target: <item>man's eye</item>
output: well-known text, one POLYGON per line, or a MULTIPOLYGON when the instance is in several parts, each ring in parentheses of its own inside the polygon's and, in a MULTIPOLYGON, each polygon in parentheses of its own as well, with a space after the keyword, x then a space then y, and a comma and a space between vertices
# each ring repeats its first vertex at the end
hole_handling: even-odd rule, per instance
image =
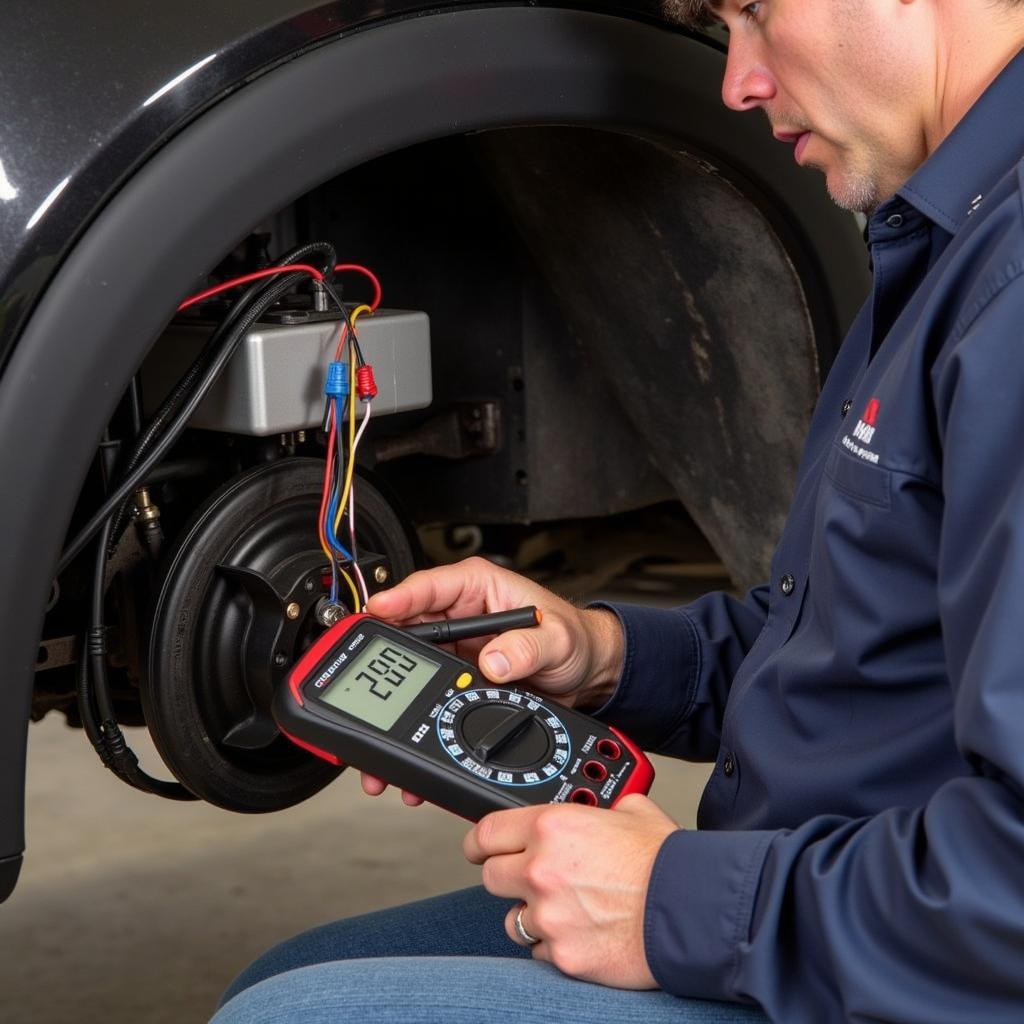
POLYGON ((741 15, 751 21, 756 21, 760 9, 764 4, 761 2, 752 2, 741 8, 741 15))

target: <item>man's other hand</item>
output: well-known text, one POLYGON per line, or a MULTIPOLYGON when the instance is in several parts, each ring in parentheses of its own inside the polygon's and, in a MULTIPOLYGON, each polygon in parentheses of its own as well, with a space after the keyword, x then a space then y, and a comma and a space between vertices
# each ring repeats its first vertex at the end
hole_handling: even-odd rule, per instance
POLYGON ((468 834, 463 845, 467 859, 482 866, 482 883, 491 894, 524 901, 509 912, 505 924, 510 939, 523 945, 514 925, 520 908, 526 933, 540 940, 532 949, 534 958, 549 961, 565 973, 579 979, 626 989, 650 989, 658 986, 647 964, 643 935, 644 910, 648 883, 655 858, 665 838, 679 827, 647 796, 629 795, 611 810, 572 805, 546 805, 496 812, 484 817, 468 834))

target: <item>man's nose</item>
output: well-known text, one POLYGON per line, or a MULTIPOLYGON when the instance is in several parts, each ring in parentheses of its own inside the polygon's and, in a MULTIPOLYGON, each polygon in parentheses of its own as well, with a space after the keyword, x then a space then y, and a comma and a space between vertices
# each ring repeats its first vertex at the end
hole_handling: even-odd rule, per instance
POLYGON ((763 106, 776 96, 776 87, 773 77, 764 65, 750 49, 732 40, 729 47, 727 64, 722 87, 722 95, 725 106, 738 111, 744 111, 763 106))

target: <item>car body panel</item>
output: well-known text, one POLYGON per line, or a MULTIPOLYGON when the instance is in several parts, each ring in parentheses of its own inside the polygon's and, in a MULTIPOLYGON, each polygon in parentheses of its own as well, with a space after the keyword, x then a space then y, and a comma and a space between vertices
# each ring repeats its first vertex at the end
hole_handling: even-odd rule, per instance
POLYGON ((602 125, 656 138, 672 138, 683 111, 714 156, 713 136, 729 133, 720 149, 746 155, 739 177, 772 209, 780 232, 804 253, 808 288, 829 294, 832 336, 858 301, 856 234, 834 219, 814 238, 816 218, 827 213, 827 201, 807 195, 806 178, 772 142, 764 124, 716 109, 722 49, 677 32, 650 32, 651 16, 629 19, 579 10, 497 5, 458 8, 412 18, 412 7, 364 8, 265 1, 211 10, 193 1, 176 5, 110 3, 99 12, 83 3, 31 5, 18 1, 13 15, 32 30, 0 41, 3 93, 16 114, 0 128, 0 425, 0 435, 15 441, 0 449, 0 533, 17 540, 0 551, 0 592, 0 900, 12 888, 22 847, 25 742, 38 636, 53 566, 100 433, 128 381, 191 283, 255 223, 323 181, 404 145, 489 128, 539 124, 602 125), (217 167, 231 167, 238 180, 217 181, 217 167), (841 268, 835 275, 825 264, 830 244, 841 268), (55 91, 47 83, 59 64, 64 73, 55 91), (330 102, 310 102, 330 82, 330 102), (193 73, 162 93, 163 87, 191 68, 193 73), (806 201, 799 217, 785 213, 806 201))
MULTIPOLYGON (((316 46, 374 22, 411 16, 431 9, 415 0, 344 0, 320 4, 302 0, 248 0, 243 4, 210 4, 197 0, 175 2, 112 0, 99 4, 80 0, 11 0, 4 4, 4 23, 18 25, 18 31, 0 33, 0 94, 3 98, 3 118, 0 124, 0 367, 6 360, 21 326, 68 248, 119 185, 164 142, 207 107, 267 70, 316 46)), ((599 10, 653 12, 653 7, 595 2, 588 5, 599 10)))

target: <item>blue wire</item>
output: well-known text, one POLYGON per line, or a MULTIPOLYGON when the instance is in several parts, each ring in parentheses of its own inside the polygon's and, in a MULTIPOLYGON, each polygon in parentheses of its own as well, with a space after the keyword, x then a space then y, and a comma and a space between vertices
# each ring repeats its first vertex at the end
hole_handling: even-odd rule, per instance
MULTIPOLYGON (((348 561, 353 561, 352 556, 337 538, 334 524, 336 518, 340 496, 338 488, 339 481, 335 475, 324 527, 324 534, 333 550, 337 551, 348 561)), ((340 404, 338 398, 332 398, 331 403, 334 423, 337 431, 339 446, 341 442, 341 432, 343 425, 343 419, 340 409, 340 404)))

